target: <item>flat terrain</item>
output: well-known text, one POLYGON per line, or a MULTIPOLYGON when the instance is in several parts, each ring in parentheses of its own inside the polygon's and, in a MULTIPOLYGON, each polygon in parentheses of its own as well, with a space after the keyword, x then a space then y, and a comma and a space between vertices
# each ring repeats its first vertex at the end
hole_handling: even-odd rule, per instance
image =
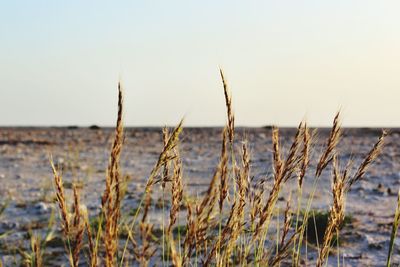
MULTIPOLYGON (((0 256, 6 264, 13 262, 16 247, 23 247, 27 245, 27 234, 28 230, 39 231, 47 228, 47 222, 50 214, 55 209, 51 170, 49 162, 50 154, 63 169, 66 188, 70 188, 73 182, 82 185, 82 202, 85 203, 90 214, 94 215, 99 212, 101 194, 104 188, 104 180, 113 133, 113 129, 109 128, 91 130, 87 128, 0 128, 0 204, 9 203, 0 220, 0 235, 7 233, 0 240, 0 256)), ((382 154, 374 164, 362 181, 354 185, 347 199, 346 213, 351 215, 351 222, 342 229, 340 240, 342 261, 351 266, 382 266, 386 260, 391 228, 398 190, 400 186, 400 129, 391 129, 382 154)), ((220 152, 221 128, 186 128, 182 134, 180 148, 183 161, 185 192, 194 197, 202 195, 216 167, 220 152)), ((128 214, 136 205, 142 194, 147 176, 157 159, 162 147, 161 128, 127 128, 121 163, 123 173, 130 176, 127 193, 122 209, 128 214)), ((270 128, 238 128, 236 140, 240 149, 240 143, 245 136, 251 148, 252 164, 252 175, 256 179, 267 179, 267 185, 271 186, 270 175, 272 171, 271 132, 270 128)), ((367 154, 381 133, 380 129, 344 129, 344 135, 339 145, 342 163, 353 157, 355 168, 363 156, 367 154)), ((331 175, 328 167, 321 177, 313 205, 316 210, 327 210, 331 201, 330 193, 331 175)), ((315 137, 313 151, 314 163, 322 150, 328 131, 327 129, 319 129, 315 137)), ((294 134, 294 129, 281 129, 281 136, 286 152, 294 134)), ((314 166, 311 166, 305 180, 305 199, 307 197, 314 181, 314 166)), ((279 206, 283 207, 290 191, 296 192, 295 180, 281 193, 279 206)), ((150 217, 156 225, 161 223, 160 209, 153 209, 150 217)), ((400 262, 400 241, 395 244, 393 263, 400 262)), ((311 247, 307 261, 313 262, 315 256, 311 247)), ((156 191, 153 197, 156 202, 159 197, 156 191)), ((334 254, 330 262, 337 261, 334 254)), ((70 189, 66 193, 72 194, 70 189)))

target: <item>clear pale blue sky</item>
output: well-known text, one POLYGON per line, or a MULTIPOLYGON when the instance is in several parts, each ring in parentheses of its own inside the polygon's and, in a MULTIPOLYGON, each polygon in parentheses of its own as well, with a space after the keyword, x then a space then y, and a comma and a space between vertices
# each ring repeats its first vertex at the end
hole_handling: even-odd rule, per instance
POLYGON ((126 124, 135 126, 174 124, 185 114, 187 125, 222 125, 225 121, 225 108, 218 67, 224 68, 232 93, 238 125, 259 126, 268 124, 295 125, 304 117, 313 125, 329 125, 336 111, 342 108, 345 126, 400 126, 400 1, 297 1, 84 1, 15 1, 0 2, 0 125, 114 125, 116 109, 116 85, 120 76, 125 86, 126 124))

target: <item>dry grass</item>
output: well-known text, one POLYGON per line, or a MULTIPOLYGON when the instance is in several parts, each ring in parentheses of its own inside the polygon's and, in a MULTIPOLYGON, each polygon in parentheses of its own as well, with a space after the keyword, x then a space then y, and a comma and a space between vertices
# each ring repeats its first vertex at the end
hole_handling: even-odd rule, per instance
POLYGON ((336 153, 333 157, 333 171, 332 194, 333 198, 332 202, 332 206, 330 210, 328 224, 325 232, 323 241, 318 258, 317 266, 322 266, 325 262, 329 254, 332 240, 335 234, 339 234, 340 226, 343 224, 345 216, 345 211, 346 195, 353 184, 363 178, 366 170, 372 162, 379 154, 385 137, 387 134, 384 130, 377 142, 362 162, 354 176, 350 179, 350 167, 352 164, 351 160, 341 171, 336 153))
POLYGON ((119 82, 118 87, 118 114, 114 140, 111 152, 106 178, 106 187, 102 199, 102 210, 104 214, 105 222, 104 236, 105 250, 106 257, 105 262, 106 266, 114 266, 116 262, 116 258, 118 247, 118 236, 120 212, 121 198, 120 185, 121 181, 120 162, 120 157, 123 141, 123 124, 122 120, 123 108, 123 101, 121 84, 119 82))
MULTIPOLYGON (((182 131, 182 120, 173 131, 163 128, 163 147, 155 164, 149 175, 143 195, 131 219, 121 220, 122 186, 123 180, 120 168, 120 157, 124 139, 123 124, 123 101, 121 85, 118 85, 118 113, 114 141, 112 145, 103 194, 101 198, 102 209, 97 221, 97 229, 92 226, 88 217, 81 209, 79 190, 74 186, 71 212, 69 208, 60 172, 52 162, 56 198, 60 214, 60 219, 70 265, 75 267, 85 259, 88 266, 127 266, 134 265, 147 266, 151 264, 181 266, 190 266, 198 264, 204 266, 278 266, 283 263, 291 262, 293 266, 299 266, 302 258, 303 235, 306 227, 300 220, 307 221, 314 194, 321 174, 330 165, 332 169, 332 200, 327 228, 318 251, 317 267, 324 265, 329 255, 333 237, 339 233, 345 214, 346 196, 352 185, 362 179, 368 168, 380 153, 386 133, 384 132, 353 174, 348 163, 343 169, 338 159, 340 155, 337 149, 341 134, 339 113, 335 116, 332 128, 323 151, 316 162, 312 162, 311 151, 314 139, 305 121, 299 124, 287 153, 282 148, 278 127, 272 129, 272 144, 273 158, 271 184, 267 177, 257 180, 251 174, 251 152, 245 139, 240 148, 236 141, 232 98, 223 72, 220 70, 227 110, 227 122, 222 132, 220 157, 207 189, 203 196, 198 199, 190 199, 185 193, 185 180, 182 161, 179 150, 179 136, 182 131), (157 236, 147 216, 153 206, 152 194, 158 183, 163 193, 163 211, 169 218, 163 221, 161 238, 157 236), (276 223, 278 234, 276 240, 271 236, 270 225, 281 217, 277 213, 277 201, 288 181, 297 179, 297 198, 289 199, 284 210, 282 224, 276 223), (300 214, 303 181, 310 178, 315 180, 312 196, 307 201, 307 208, 305 214, 300 214), (174 230, 178 225, 182 207, 186 208, 186 222, 182 231, 177 234, 174 230), (316 167, 314 175, 308 173, 310 164, 316 167), (169 205, 165 205, 166 195, 170 195, 169 205), (297 204, 297 210, 291 207, 297 204)), ((39 247, 33 246, 37 266, 42 266, 39 247)), ((396 230, 399 221, 397 216, 395 220, 396 230)))
POLYGON ((62 228, 63 230, 64 236, 69 236, 70 228, 69 217, 69 213, 67 207, 64 190, 63 182, 62 177, 57 170, 52 160, 50 162, 53 171, 55 188, 57 201, 61 217, 62 228))
POLYGON ((38 237, 34 237, 32 240, 32 246, 34 254, 34 264, 32 264, 36 267, 42 266, 42 258, 41 243, 39 238, 38 237))
POLYGON ((316 170, 316 174, 315 174, 318 178, 322 173, 322 172, 333 159, 334 155, 333 154, 336 147, 339 142, 341 133, 340 118, 340 113, 338 112, 335 117, 334 120, 330 135, 327 141, 326 149, 325 150, 322 154, 319 161, 316 170))
POLYGON ((391 235, 390 238, 389 249, 388 253, 387 262, 386 266, 391 266, 391 260, 394 247, 394 244, 398 229, 400 222, 400 191, 399 189, 397 200, 397 204, 393 222, 391 235))
POLYGON ((93 236, 92 230, 90 225, 89 220, 87 216, 85 216, 84 219, 85 220, 84 222, 87 235, 88 244, 89 250, 89 260, 88 265, 92 267, 97 266, 97 247, 94 241, 93 236))

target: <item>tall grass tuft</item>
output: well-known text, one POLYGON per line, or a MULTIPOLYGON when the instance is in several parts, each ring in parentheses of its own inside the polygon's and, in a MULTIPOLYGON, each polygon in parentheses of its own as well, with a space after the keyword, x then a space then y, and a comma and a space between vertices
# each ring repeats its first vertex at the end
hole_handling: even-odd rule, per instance
POLYGON ((351 188, 353 184, 363 178, 367 169, 375 158, 380 154, 384 139, 387 134, 384 130, 377 142, 363 160, 354 176, 350 178, 350 167, 352 163, 350 160, 345 167, 341 171, 339 162, 336 153, 333 157, 333 168, 332 197, 333 197, 331 209, 330 208, 328 223, 326 228, 322 245, 320 249, 317 264, 318 267, 323 265, 327 259, 333 238, 334 235, 339 233, 340 228, 344 221, 345 215, 346 194, 351 188))
MULTIPOLYGON (((256 177, 252 176, 252 163, 250 147, 245 137, 240 147, 235 131, 235 120, 231 96, 224 73, 220 70, 227 113, 227 120, 221 136, 221 147, 218 162, 203 195, 197 198, 188 196, 184 187, 186 176, 179 148, 183 119, 173 130, 163 129, 163 146, 156 162, 149 175, 139 202, 132 216, 121 216, 121 206, 126 186, 120 168, 120 160, 124 139, 122 85, 118 83, 118 110, 116 127, 107 169, 104 192, 101 197, 101 210, 95 227, 86 211, 82 207, 78 187, 73 187, 71 205, 69 207, 60 169, 51 161, 57 202, 67 255, 71 266, 83 265, 83 255, 87 255, 85 263, 89 266, 128 266, 133 265, 148 266, 163 259, 159 265, 188 266, 276 266, 285 265, 300 266, 302 258, 307 256, 302 254, 307 224, 318 182, 325 169, 332 165, 332 202, 323 239, 317 249, 318 255, 316 266, 322 266, 327 262, 334 237, 339 234, 345 215, 346 197, 353 184, 361 180, 372 163, 380 155, 387 132, 383 133, 353 174, 351 173, 352 161, 343 166, 339 162, 340 154, 337 148, 341 136, 340 113, 336 114, 323 151, 316 160, 311 156, 315 136, 304 121, 299 124, 287 151, 282 146, 279 128, 272 127, 272 155, 271 176, 256 177), (156 230, 149 217, 157 190, 162 190, 162 236, 157 236, 156 230), (310 166, 315 167, 314 181, 305 211, 301 211, 304 181, 309 178, 310 166), (292 180, 297 188, 297 197, 287 199, 283 214, 279 210, 278 199, 292 180), (275 221, 277 229, 271 235, 270 227, 275 221), (185 212, 186 220, 182 227, 180 217, 185 212), (124 246, 119 243, 125 238, 124 246)), ((388 257, 389 264, 400 215, 400 194, 399 196, 388 257)), ((33 246, 35 262, 40 262, 42 253, 38 247, 33 246)))

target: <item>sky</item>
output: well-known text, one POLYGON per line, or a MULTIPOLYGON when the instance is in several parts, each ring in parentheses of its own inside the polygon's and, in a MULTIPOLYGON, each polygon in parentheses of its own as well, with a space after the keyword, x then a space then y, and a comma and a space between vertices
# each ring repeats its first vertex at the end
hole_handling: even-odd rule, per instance
POLYGON ((0 125, 14 126, 113 125, 116 117, 117 103, 117 82, 122 81, 125 98, 125 124, 129 126, 151 126, 174 125, 184 116, 186 126, 222 126, 226 121, 223 91, 218 69, 223 68, 232 93, 237 126, 262 126, 267 125, 294 126, 304 119, 313 126, 328 126, 340 108, 344 126, 375 127, 400 126, 400 1, 345 0, 329 1, 306 0, 260 1, 209 0, 197 1, 104 1, 98 0, 76 1, 17 1, 0 1, 0 125))

